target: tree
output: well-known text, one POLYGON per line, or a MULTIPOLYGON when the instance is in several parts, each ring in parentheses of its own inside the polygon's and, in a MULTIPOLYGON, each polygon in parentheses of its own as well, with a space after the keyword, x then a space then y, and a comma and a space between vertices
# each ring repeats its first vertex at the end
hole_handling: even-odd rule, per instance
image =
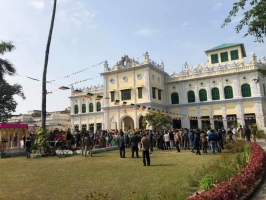
POLYGON ((158 113, 160 114, 151 113, 147 113, 144 117, 142 122, 144 126, 148 121, 148 123, 151 127, 152 125, 154 129, 157 130, 163 129, 164 127, 168 127, 167 126, 172 124, 172 120, 171 117, 163 115, 164 114, 158 113))
POLYGON ((264 0, 238 0, 240 1, 234 3, 233 6, 232 10, 230 11, 228 16, 224 21, 222 25, 222 28, 226 25, 232 21, 232 17, 235 17, 240 10, 245 10, 245 7, 248 6, 248 2, 251 6, 251 8, 243 13, 243 17, 240 21, 235 28, 237 34, 238 33, 246 26, 247 26, 247 31, 244 35, 244 37, 251 35, 255 37, 255 42, 264 42, 263 38, 266 36, 266 1, 264 0))
POLYGON ((25 97, 22 88, 22 86, 18 84, 11 85, 9 84, 4 80, 1 82, 0 83, 0 122, 7 122, 7 119, 11 117, 11 113, 16 111, 15 110, 17 105, 17 103, 14 99, 14 95, 18 95, 19 96, 24 100, 25 100, 25 97))
MULTIPOLYGON (((0 82, 2 82, 5 74, 11 75, 12 77, 16 71, 12 63, 11 63, 7 60, 0 58, 0 82)), ((5 42, 6 41, 1 41, 0 44, 0 55, 4 55, 6 52, 10 52, 14 50, 15 48, 15 47, 11 41, 5 42)))
POLYGON ((53 10, 49 33, 48 38, 45 55, 44 67, 43 71, 42 88, 42 125, 43 129, 46 129, 46 97, 47 93, 46 88, 46 81, 47 69, 49 57, 49 53, 52 36, 53 29, 55 17, 56 10, 57 0, 54 0, 53 10))

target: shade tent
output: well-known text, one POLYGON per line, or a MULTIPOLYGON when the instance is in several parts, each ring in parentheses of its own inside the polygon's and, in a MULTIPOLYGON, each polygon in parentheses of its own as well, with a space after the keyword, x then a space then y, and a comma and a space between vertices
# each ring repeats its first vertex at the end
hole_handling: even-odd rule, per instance
POLYGON ((23 140, 24 135, 26 138, 28 135, 28 124, 10 123, 0 123, 0 142, 4 142, 6 144, 6 148, 5 152, 9 155, 14 153, 20 153, 25 151, 23 145, 24 145, 23 140))

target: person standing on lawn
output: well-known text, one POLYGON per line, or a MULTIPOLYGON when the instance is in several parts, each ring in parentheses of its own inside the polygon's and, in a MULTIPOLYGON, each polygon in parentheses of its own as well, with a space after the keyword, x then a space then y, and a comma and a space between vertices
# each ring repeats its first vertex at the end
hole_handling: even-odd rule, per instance
POLYGON ((90 154, 90 156, 93 157, 92 155, 93 141, 88 132, 87 134, 83 135, 82 140, 81 138, 82 145, 81 143, 82 147, 82 157, 84 154, 85 158, 87 155, 87 151, 89 148, 90 154))
POLYGON ((179 144, 181 140, 181 138, 178 132, 179 131, 176 131, 172 134, 174 134, 174 139, 177 151, 178 152, 180 152, 180 148, 179 144))
POLYGON ((136 157, 139 158, 138 151, 138 146, 139 138, 136 132, 134 132, 134 135, 130 138, 131 148, 132 154, 132 158, 134 158, 134 152, 136 152, 136 157))
POLYGON ((29 159, 30 157, 31 143, 31 141, 29 137, 27 137, 25 144, 26 154, 26 158, 29 159))
POLYGON ((148 166, 150 166, 150 154, 149 150, 151 145, 150 140, 147 136, 145 132, 141 140, 142 148, 143 164, 145 167, 147 163, 148 166))
POLYGON ((122 130, 120 130, 120 135, 118 137, 118 141, 117 139, 118 145, 118 147, 120 151, 120 156, 121 158, 125 158, 125 141, 124 134, 122 130))

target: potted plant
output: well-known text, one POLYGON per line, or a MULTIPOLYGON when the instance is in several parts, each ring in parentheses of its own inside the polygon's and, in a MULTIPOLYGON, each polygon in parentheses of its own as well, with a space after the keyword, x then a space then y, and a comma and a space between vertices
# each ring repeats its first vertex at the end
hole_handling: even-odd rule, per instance
POLYGON ((6 150, 6 145, 7 141, 6 140, 2 140, 1 142, 0 140, 0 158, 5 158, 6 157, 5 148, 6 150))

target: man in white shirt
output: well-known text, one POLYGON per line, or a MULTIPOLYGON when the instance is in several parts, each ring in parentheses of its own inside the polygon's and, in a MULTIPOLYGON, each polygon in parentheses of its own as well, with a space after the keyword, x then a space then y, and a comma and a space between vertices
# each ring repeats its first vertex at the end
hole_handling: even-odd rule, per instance
POLYGON ((170 141, 169 132, 168 134, 165 130, 164 138, 165 146, 166 149, 164 150, 171 150, 170 145, 170 141))

